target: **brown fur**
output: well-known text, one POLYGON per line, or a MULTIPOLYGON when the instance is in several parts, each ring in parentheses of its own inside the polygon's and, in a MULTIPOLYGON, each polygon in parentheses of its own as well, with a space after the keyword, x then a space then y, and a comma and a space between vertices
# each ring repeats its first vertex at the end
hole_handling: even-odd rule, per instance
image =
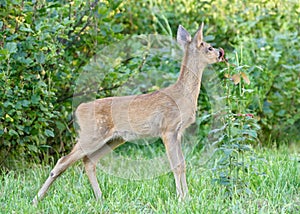
POLYGON ((38 193, 37 197, 34 199, 34 203, 43 198, 46 192, 55 179, 73 163, 79 159, 83 159, 86 171, 95 194, 96 198, 100 198, 102 194, 95 175, 97 161, 106 154, 116 147, 127 141, 147 137, 161 137, 164 143, 166 150, 175 179, 177 193, 181 198, 185 197, 188 192, 185 171, 185 161, 181 149, 180 140, 184 130, 195 121, 195 117, 197 106, 197 100, 200 89, 202 73, 207 64, 215 63, 222 60, 224 56, 224 52, 213 48, 208 44, 204 42, 202 33, 203 23, 201 27, 197 32, 193 39, 183 27, 179 26, 177 35, 177 39, 179 43, 183 48, 185 52, 182 63, 179 77, 176 83, 164 89, 148 94, 119 97, 113 97, 96 100, 92 102, 82 104, 77 108, 76 113, 77 122, 80 127, 78 142, 74 147, 70 154, 58 160, 50 175, 38 193))

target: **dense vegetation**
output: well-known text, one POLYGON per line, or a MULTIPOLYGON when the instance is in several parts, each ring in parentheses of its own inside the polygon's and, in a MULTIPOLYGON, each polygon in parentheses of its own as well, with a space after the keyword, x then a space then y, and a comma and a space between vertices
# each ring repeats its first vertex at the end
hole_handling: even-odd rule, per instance
MULTIPOLYGON (((1 166, 9 165, 9 160, 5 157, 29 158, 35 161, 46 158, 50 154, 69 150, 75 139, 75 132, 73 128, 72 99, 76 80, 85 66, 98 50, 105 46, 119 41, 127 35, 142 34, 160 34, 175 37, 177 26, 181 24, 191 31, 195 31, 203 20, 206 25, 205 31, 207 40, 225 49, 230 62, 239 66, 222 73, 220 78, 243 74, 250 78, 251 84, 247 85, 242 82, 232 86, 232 90, 227 90, 227 96, 231 97, 228 103, 231 113, 240 114, 251 113, 261 128, 257 135, 261 144, 266 145, 272 142, 283 143, 299 143, 300 116, 299 109, 300 101, 299 60, 300 56, 299 27, 299 4, 295 1, 236 1, 232 2, 222 1, 174 1, 170 3, 162 1, 132 1, 128 2, 118 1, 36 1, 5 0, 0 2, 0 49, 0 122, 0 130, 1 166), (247 93, 234 94, 237 88, 246 88, 247 93), (239 105, 233 106, 238 101, 239 105)), ((117 70, 107 73, 98 92, 99 97, 109 96, 132 75, 125 75, 117 70)), ((201 109, 206 109, 205 95, 202 95, 201 109)), ((136 71, 132 69, 132 74, 136 76, 136 71)), ((220 65, 220 69, 224 69, 224 65, 220 65)), ((163 87, 159 84, 156 88, 163 87)))

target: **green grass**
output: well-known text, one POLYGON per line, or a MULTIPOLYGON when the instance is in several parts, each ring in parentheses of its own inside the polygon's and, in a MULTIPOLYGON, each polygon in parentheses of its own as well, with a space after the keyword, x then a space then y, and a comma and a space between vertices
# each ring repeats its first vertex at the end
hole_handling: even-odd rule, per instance
POLYGON ((222 185, 212 182, 214 175, 210 167, 217 158, 203 166, 198 162, 202 153, 195 153, 187 158, 188 166, 187 175, 190 197, 181 203, 176 197, 174 180, 171 172, 155 179, 140 181, 127 180, 108 175, 98 170, 98 178, 103 194, 103 201, 96 201, 86 175, 85 175, 82 164, 77 164, 66 171, 51 187, 46 196, 36 207, 30 203, 51 170, 51 166, 37 166, 7 173, 2 173, 0 179, 0 213, 7 213, 300 213, 300 165, 295 154, 291 154, 285 149, 274 150, 272 149, 256 150, 257 160, 252 163, 252 167, 243 178, 252 193, 228 193, 222 185))

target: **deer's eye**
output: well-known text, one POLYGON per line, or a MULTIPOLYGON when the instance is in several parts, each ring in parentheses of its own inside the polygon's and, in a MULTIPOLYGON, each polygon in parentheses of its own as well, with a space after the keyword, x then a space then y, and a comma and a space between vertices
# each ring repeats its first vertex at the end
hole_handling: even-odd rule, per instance
POLYGON ((208 50, 211 51, 214 49, 211 47, 209 47, 208 50))

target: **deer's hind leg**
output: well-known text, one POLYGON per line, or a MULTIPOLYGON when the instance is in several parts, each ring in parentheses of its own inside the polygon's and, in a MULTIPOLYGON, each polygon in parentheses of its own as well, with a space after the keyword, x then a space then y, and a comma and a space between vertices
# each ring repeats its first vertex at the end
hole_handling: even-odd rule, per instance
POLYGON ((68 155, 64 156, 58 160, 55 166, 52 170, 49 176, 39 191, 37 196, 34 198, 33 203, 37 205, 39 199, 40 201, 45 195, 52 183, 70 166, 75 162, 85 157, 94 153, 102 146, 112 138, 111 134, 107 134, 104 138, 99 138, 102 140, 95 140, 96 136, 89 137, 87 134, 83 135, 81 132, 81 136, 80 136, 78 141, 72 150, 68 155))
POLYGON ((42 187, 39 191, 37 196, 34 198, 33 203, 36 204, 37 204, 38 200, 41 200, 45 195, 47 191, 51 185, 56 179, 62 173, 72 164, 78 160, 84 157, 84 150, 83 152, 79 143, 77 143, 72 150, 68 155, 64 156, 58 160, 55 166, 52 170, 49 176, 45 182, 42 187))
POLYGON ((88 177, 94 192, 96 199, 100 199, 102 195, 96 175, 96 167, 98 160, 107 154, 120 145, 124 143, 124 140, 120 139, 115 139, 110 141, 104 145, 99 149, 90 155, 88 155, 83 158, 83 162, 85 167, 85 171, 86 171, 88 177))

